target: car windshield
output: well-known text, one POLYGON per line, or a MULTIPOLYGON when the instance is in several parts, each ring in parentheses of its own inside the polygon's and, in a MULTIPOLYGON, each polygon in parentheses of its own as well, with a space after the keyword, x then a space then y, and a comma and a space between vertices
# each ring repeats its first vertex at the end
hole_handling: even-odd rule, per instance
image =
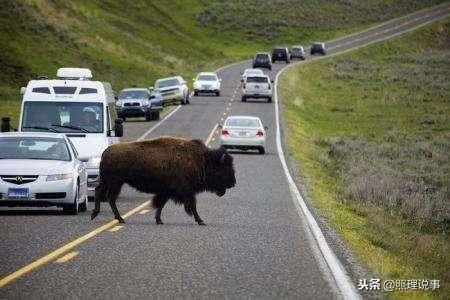
POLYGON ((263 77, 257 76, 259 77, 247 77, 247 83, 266 83, 268 82, 268 78, 267 77, 263 77))
POLYGON ((158 81, 155 83, 155 87, 158 88, 163 88, 173 86, 179 85, 179 83, 177 79, 173 78, 174 79, 167 79, 158 81))
POLYGON ((263 60, 267 60, 268 58, 269 57, 265 54, 259 54, 255 57, 258 59, 263 60))
POLYGON ((121 91, 118 98, 121 99, 146 99, 150 96, 149 95, 148 91, 144 90, 127 90, 125 91, 121 91))
POLYGON ((199 75, 197 79, 197 80, 202 81, 217 81, 217 77, 214 75, 199 75))
POLYGON ((22 123, 22 131, 48 131, 68 133, 78 132, 87 133, 103 133, 103 104, 96 102, 78 102, 32 101, 28 101, 24 103, 22 123))
POLYGON ((30 159, 51 160, 70 161, 71 159, 67 145, 64 139, 60 138, 34 137, 0 137, 0 159, 30 159))
POLYGON ((258 119, 250 118, 233 118, 227 120, 226 125, 228 127, 251 127, 255 128, 260 127, 260 123, 258 119))

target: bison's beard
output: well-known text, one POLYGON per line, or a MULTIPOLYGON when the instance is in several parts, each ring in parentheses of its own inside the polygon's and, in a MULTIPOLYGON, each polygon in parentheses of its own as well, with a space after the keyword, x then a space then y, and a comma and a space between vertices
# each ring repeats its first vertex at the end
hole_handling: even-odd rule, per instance
POLYGON ((226 189, 221 189, 223 190, 216 191, 216 195, 220 197, 221 197, 226 193, 226 189))

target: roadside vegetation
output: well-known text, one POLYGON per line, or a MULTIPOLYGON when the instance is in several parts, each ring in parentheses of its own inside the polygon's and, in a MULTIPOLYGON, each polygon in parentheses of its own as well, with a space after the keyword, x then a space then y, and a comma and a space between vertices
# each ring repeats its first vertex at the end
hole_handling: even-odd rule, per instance
POLYGON ((78 0, 74 1, 5 0, 0 2, 0 69, 0 116, 9 115, 13 117, 13 125, 16 126, 20 103, 19 89, 31 79, 41 75, 53 78, 58 67, 65 66, 88 67, 93 71, 94 78, 111 82, 116 91, 129 86, 151 86, 158 77, 179 74, 190 80, 197 71, 212 70, 228 62, 249 58, 256 50, 269 50, 275 43, 306 43, 316 39, 326 39, 355 30, 361 27, 407 13, 440 2, 435 0, 417 1, 391 1, 381 0, 357 2, 351 1, 304 1, 294 0, 270 1, 203 1, 199 0, 149 1, 133 1, 123 2, 111 0, 91 1, 78 0))
POLYGON ((446 19, 389 41, 369 46, 338 56, 316 61, 290 69, 280 78, 285 120, 287 125, 287 143, 290 154, 298 163, 301 181, 309 198, 318 210, 345 239, 364 264, 368 265, 381 279, 441 279, 441 288, 435 292, 408 291, 393 292, 390 296, 409 298, 446 298, 450 293, 449 283, 450 248, 450 71, 450 20, 446 19))

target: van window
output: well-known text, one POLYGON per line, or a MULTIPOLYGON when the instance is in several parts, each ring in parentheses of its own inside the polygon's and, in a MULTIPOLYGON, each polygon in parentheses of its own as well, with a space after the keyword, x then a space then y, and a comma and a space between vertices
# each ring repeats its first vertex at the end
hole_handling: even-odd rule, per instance
POLYGON ((50 94, 50 89, 47 87, 35 87, 37 88, 33 88, 32 91, 32 92, 37 93, 43 93, 50 94))
POLYGON ((97 89, 93 88, 81 88, 80 93, 79 91, 80 96, 82 94, 95 94, 97 93, 97 89))
POLYGON ((247 77, 247 83, 268 83, 268 81, 267 77, 247 77))
POLYGON ((100 133, 104 132, 103 125, 103 103, 95 102, 45 101, 25 101, 22 119, 22 131, 43 131, 43 129, 32 128, 35 127, 43 127, 50 128, 49 131, 54 130, 65 133, 81 132, 88 133, 100 133))

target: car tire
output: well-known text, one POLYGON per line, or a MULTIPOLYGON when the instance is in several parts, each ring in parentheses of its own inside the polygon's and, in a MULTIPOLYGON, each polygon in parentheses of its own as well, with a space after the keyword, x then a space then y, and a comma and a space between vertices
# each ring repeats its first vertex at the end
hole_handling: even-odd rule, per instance
POLYGON ((121 119, 125 122, 126 121, 126 117, 124 116, 122 116, 121 119))
POLYGON ((260 154, 262 155, 265 154, 265 148, 263 147, 262 147, 258 148, 259 155, 260 154))
POLYGON ((220 96, 220 91, 218 91, 214 94, 218 97, 220 96))
POLYGON ((74 202, 71 204, 64 204, 63 207, 63 212, 66 214, 73 215, 77 215, 79 211, 79 208, 77 200, 79 191, 79 184, 77 184, 76 192, 75 193, 74 202))
POLYGON ((271 103, 272 101, 272 97, 268 97, 267 100, 268 103, 271 103))
POLYGON ((88 202, 88 198, 86 195, 85 200, 85 201, 79 205, 79 210, 80 212, 84 212, 87 211, 88 202))
POLYGON ((242 102, 246 102, 246 100, 247 100, 245 96, 242 96, 241 100, 242 102))
POLYGON ((153 119, 153 112, 148 112, 150 113, 146 113, 145 117, 146 121, 152 121, 153 119))
POLYGON ((153 113, 153 120, 159 120, 160 118, 160 113, 161 112, 157 111, 153 113))
POLYGON ((272 67, 268 67, 269 71, 273 70, 272 69, 272 67))
POLYGON ((194 91, 194 96, 198 96, 198 92, 196 91, 194 91))

